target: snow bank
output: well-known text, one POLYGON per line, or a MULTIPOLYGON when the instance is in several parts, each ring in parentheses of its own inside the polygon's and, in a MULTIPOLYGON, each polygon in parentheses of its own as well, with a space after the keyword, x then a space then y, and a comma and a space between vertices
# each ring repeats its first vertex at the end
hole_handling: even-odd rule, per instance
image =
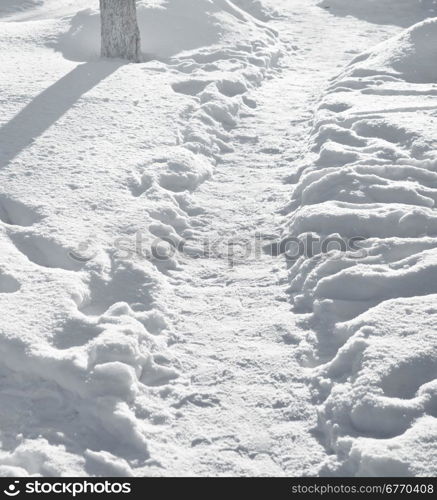
MULTIPOLYGON (((194 98, 201 106, 193 106, 187 112, 187 125, 183 131, 181 139, 185 147, 208 156, 228 152, 227 130, 235 126, 240 112, 254 105, 243 96, 263 80, 267 71, 275 66, 280 53, 277 34, 268 25, 252 15, 268 20, 270 16, 259 1, 233 2, 229 0, 189 0, 182 2, 178 0, 160 1, 141 0, 138 4, 138 16, 142 43, 141 48, 144 60, 159 60, 170 65, 173 70, 181 75, 180 81, 173 84, 174 91, 194 98)), ((100 18, 98 10, 87 9, 78 13, 69 20, 69 29, 62 35, 48 41, 48 45, 62 52, 65 57, 77 61, 89 61, 100 57, 100 18)))
MULTIPOLYGON (((343 473, 361 476, 394 476, 417 475, 434 476, 437 462, 433 459, 437 436, 437 342, 435 334, 437 323, 436 294, 386 301, 352 321, 340 324, 333 335, 348 339, 331 362, 317 369, 316 386, 322 399, 327 396, 320 409, 319 428, 323 431, 327 446, 335 451, 342 466, 343 473)), ((333 464, 326 464, 325 472, 329 471, 333 464)))
POLYGON ((399 77, 408 82, 415 83, 435 83, 437 79, 437 70, 432 62, 437 56, 437 39, 436 18, 422 22, 412 27, 394 38, 382 43, 376 48, 366 53, 361 54, 357 59, 351 63, 351 68, 344 73, 351 77, 370 76, 376 72, 380 75, 399 77))
POLYGON ((23 11, 37 7, 43 4, 44 0, 3 0, 0 6, 0 16, 13 14, 14 13, 23 11))
POLYGON ((437 11, 437 2, 434 0, 323 0, 318 4, 336 15, 351 15, 374 23, 389 24, 397 24, 406 27, 424 19, 424 18, 436 15, 437 11))
POLYGON ((298 172, 292 198, 288 207, 289 221, 284 241, 301 241, 306 254, 290 258, 290 292, 295 309, 315 331, 301 347, 302 362, 315 367, 315 384, 320 402, 320 425, 328 447, 336 453, 338 463, 326 465, 327 469, 360 475, 436 474, 437 464, 426 451, 437 442, 435 429, 437 373, 435 335, 437 312, 434 306, 437 290, 437 218, 435 208, 437 200, 437 157, 434 128, 428 124, 435 121, 437 77, 432 61, 436 59, 437 18, 422 22, 358 57, 331 83, 317 111, 308 152, 298 172))

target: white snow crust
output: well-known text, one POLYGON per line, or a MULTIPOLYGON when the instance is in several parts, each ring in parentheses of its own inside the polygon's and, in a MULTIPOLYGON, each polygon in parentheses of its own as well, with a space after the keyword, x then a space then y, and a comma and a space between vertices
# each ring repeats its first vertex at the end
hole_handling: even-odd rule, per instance
POLYGON ((327 475, 370 476, 436 475, 437 468, 437 139, 437 6, 434 0, 138 0, 138 16, 142 39, 142 63, 100 59, 98 0, 0 0, 0 20, 0 476, 327 475), (281 251, 289 239, 302 242, 306 253, 292 259, 281 251), (233 237, 263 243, 241 259, 233 237), (204 253, 206 240, 217 241, 219 252, 204 253), (310 253, 305 245, 310 235, 316 242, 310 253))

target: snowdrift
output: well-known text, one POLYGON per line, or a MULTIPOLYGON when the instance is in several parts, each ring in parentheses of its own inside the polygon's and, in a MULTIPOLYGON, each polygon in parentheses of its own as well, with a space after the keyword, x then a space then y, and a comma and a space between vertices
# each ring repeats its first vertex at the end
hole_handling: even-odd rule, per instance
MULTIPOLYGON (((328 448, 334 450, 341 464, 340 469, 342 473, 363 476, 434 476, 436 471, 434 453, 437 437, 437 343, 435 332, 437 325, 436 294, 385 301, 355 319, 338 326, 335 335, 348 339, 331 362, 318 369, 315 382, 320 398, 326 397, 320 409, 319 428, 324 434, 328 448)), ((332 468, 333 464, 327 464, 323 470, 327 474, 332 468)))
POLYGON ((301 347, 302 361, 315 370, 315 385, 320 404, 320 426, 329 449, 336 453, 337 463, 327 464, 325 470, 358 475, 435 475, 437 462, 430 459, 429 449, 437 443, 436 423, 437 374, 435 332, 437 325, 437 310, 434 306, 437 292, 437 153, 433 123, 436 118, 437 73, 430 62, 436 59, 437 19, 430 19, 416 25, 390 40, 359 56, 331 83, 317 111, 308 153, 300 168, 288 210, 289 220, 286 236, 300 239, 305 246, 309 236, 316 242, 312 248, 306 247, 306 255, 290 259, 290 292, 295 309, 316 332, 301 347))
POLYGON ((13 14, 14 13, 23 11, 37 7, 43 4, 44 0, 3 0, 0 6, 0 16, 13 14))
POLYGON ((422 20, 427 17, 431 17, 437 15, 437 2, 434 0, 322 0, 318 5, 337 15, 351 15, 374 23, 389 24, 396 24, 402 26, 407 27, 422 20))
POLYGON ((4 313, 0 322, 0 424, 0 475, 104 475, 161 474, 167 465, 156 461, 147 439, 179 417, 177 402, 185 397, 187 382, 167 344, 180 338, 172 305, 176 299, 171 284, 188 279, 179 266, 188 255, 173 250, 183 241, 187 252, 197 253, 188 243, 202 221, 203 209, 193 203, 190 193, 211 176, 215 164, 229 149, 229 132, 238 122, 241 113, 250 111, 255 104, 247 95, 273 70, 281 50, 276 33, 261 21, 227 0, 174 0, 167 2, 140 2, 139 14, 143 35, 143 51, 151 61, 139 64, 97 60, 98 16, 93 9, 71 15, 74 2, 46 2, 38 9, 26 11, 26 18, 7 18, 1 23, 0 50, 5 55, 0 82, 3 110, 0 137, 0 243, 3 257, 0 267, 0 304, 4 313), (150 252, 150 244, 165 241, 169 256, 162 260, 150 252), (19 92, 11 84, 18 60, 23 83, 19 92))
MULTIPOLYGON (((259 20, 230 0, 187 0, 183 3, 177 0, 161 1, 140 0, 137 4, 138 18, 141 35, 141 49, 144 59, 166 59, 187 52, 198 50, 203 51, 214 46, 221 48, 223 44, 239 46, 240 41, 249 38, 255 39, 261 25, 259 20)), ((80 61, 87 60, 99 57, 100 51, 100 15, 98 9, 87 9, 77 13, 71 20, 71 26, 67 33, 54 43, 55 47, 63 52, 67 58, 80 61)), ((269 18, 259 3, 249 2, 249 11, 267 20, 269 18)))
POLYGON ((375 74, 399 77, 408 82, 415 83, 435 83, 437 79, 437 70, 432 62, 437 56, 437 32, 435 19, 430 19, 412 27, 394 38, 382 43, 375 49, 361 55, 353 62, 350 69, 344 73, 350 77, 371 76, 375 74))

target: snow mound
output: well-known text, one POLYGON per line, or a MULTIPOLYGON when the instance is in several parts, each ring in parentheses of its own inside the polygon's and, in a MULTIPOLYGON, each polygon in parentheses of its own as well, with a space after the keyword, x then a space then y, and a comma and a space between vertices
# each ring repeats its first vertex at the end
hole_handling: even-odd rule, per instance
MULTIPOLYGON (((436 470, 436 463, 432 458, 437 439, 437 341, 435 335, 437 324, 436 294, 423 297, 387 301, 352 321, 339 326, 334 335, 348 339, 331 362, 317 369, 316 384, 321 396, 329 394, 320 407, 319 428, 324 432, 327 446, 340 457, 348 457, 341 469, 343 473, 361 476, 433 476, 436 470)), ((326 464, 325 472, 336 468, 334 464, 326 464)))
POLYGON ((413 26, 398 36, 383 43, 370 51, 359 56, 352 64, 351 70, 345 72, 349 76, 365 76, 375 71, 379 74, 386 74, 400 77, 406 81, 414 83, 437 83, 437 70, 431 62, 437 58, 437 18, 433 18, 413 26))
POLYGON ((198 226, 204 224, 203 209, 192 201, 191 194, 213 174, 215 163, 230 150, 230 132, 238 125, 240 114, 251 111, 256 104, 248 95, 274 70, 280 50, 277 34, 265 24, 226 0, 199 0, 138 3, 147 63, 137 64, 98 60, 99 18, 96 10, 77 11, 88 1, 47 0, 39 9, 1 23, 0 48, 5 55, 0 78, 4 109, 0 138, 1 185, 6 186, 0 194, 0 245, 3 257, 0 269, 0 304, 11 313, 2 317, 0 331, 0 426, 0 475, 45 475, 86 474, 102 476, 161 473, 168 464, 158 464, 148 438, 179 419, 176 402, 190 381, 177 382, 185 376, 167 346, 182 334, 176 330, 181 319, 174 314, 174 284, 188 280, 180 263, 191 256, 203 256, 191 242, 198 226), (17 69, 20 60, 23 84, 19 94, 10 82, 17 69), (164 254, 152 251, 165 243, 164 254))
POLYGON ((249 13, 256 18, 262 21, 266 21, 270 20, 274 18, 278 15, 274 9, 270 6, 264 5, 261 0, 232 0, 233 4, 249 13))
POLYGON ((0 6, 0 16, 9 15, 14 13, 23 11, 37 7, 43 4, 44 0, 3 0, 0 6))
POLYGON ((437 4, 436 0, 322 0, 319 4, 320 7, 327 9, 332 13, 336 15, 351 15, 374 23, 389 24, 396 24, 406 27, 418 22, 427 17, 435 16, 437 12, 437 4))
POLYGON ((280 249, 288 255, 290 266, 290 293, 294 308, 314 331, 301 346, 302 362, 315 369, 316 391, 320 400, 320 426, 330 450, 336 452, 337 462, 327 465, 328 470, 360 475, 424 475, 437 472, 437 465, 420 446, 428 447, 437 442, 434 419, 436 415, 435 385, 437 373, 435 342, 431 337, 437 321, 437 310, 431 306, 436 297, 437 255, 437 154, 434 130, 428 124, 436 119, 437 74, 430 63, 436 56, 437 18, 422 22, 358 57, 330 84, 317 111, 307 154, 293 179, 296 183, 288 208, 288 224, 280 249), (301 252, 293 252, 299 242, 301 252))

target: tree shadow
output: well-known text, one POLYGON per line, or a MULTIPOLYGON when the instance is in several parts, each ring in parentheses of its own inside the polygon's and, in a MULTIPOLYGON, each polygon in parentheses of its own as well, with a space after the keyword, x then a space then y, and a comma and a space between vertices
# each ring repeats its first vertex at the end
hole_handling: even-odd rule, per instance
POLYGON ((38 95, 23 109, 8 122, 0 128, 0 169, 5 166, 31 144, 56 122, 86 93, 116 71, 116 70, 126 62, 119 60, 107 61, 89 62, 79 65, 51 86, 38 95))

